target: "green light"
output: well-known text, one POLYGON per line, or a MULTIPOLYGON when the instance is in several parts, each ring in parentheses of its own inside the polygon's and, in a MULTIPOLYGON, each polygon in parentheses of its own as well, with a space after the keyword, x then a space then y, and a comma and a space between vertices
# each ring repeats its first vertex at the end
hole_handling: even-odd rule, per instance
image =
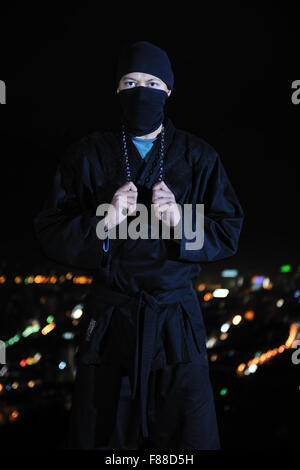
POLYGON ((223 396, 225 396, 227 394, 228 390, 227 388, 222 388, 220 391, 220 395, 223 396))
POLYGON ((280 268, 280 272, 289 272, 291 269, 291 265, 289 264, 285 264, 287 265, 282 265, 280 268))
POLYGON ((32 326, 28 326, 22 333, 22 336, 25 337, 29 336, 32 332, 32 326))
POLYGON ((49 315, 46 320, 49 324, 50 323, 54 321, 54 316, 50 315, 49 315))
POLYGON ((20 339, 20 335, 18 334, 13 337, 14 342, 18 342, 20 339))
POLYGON ((33 325, 29 326, 22 332, 22 336, 25 337, 27 337, 33 333, 37 332, 38 330, 39 332, 40 326, 38 325, 34 325, 32 326, 33 325))

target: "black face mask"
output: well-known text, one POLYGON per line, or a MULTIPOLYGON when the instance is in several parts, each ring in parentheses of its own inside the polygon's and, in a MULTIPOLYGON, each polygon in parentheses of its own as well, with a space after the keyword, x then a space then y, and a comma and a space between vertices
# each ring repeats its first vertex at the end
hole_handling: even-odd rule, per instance
POLYGON ((128 132, 134 136, 143 136, 151 133, 158 129, 164 118, 164 114, 163 110, 168 94, 163 90, 154 89, 142 86, 121 90, 119 94, 120 103, 123 115, 122 118, 128 132))

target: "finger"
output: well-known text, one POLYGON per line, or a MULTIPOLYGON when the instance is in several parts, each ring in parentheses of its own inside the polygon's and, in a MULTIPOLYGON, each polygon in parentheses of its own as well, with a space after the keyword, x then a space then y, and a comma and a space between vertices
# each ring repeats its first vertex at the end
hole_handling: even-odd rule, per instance
POLYGON ((125 184, 120 188, 118 189, 122 192, 129 191, 135 191, 133 192, 137 191, 137 187, 135 186, 133 182, 130 181, 125 184))
POLYGON ((153 197, 168 195, 170 196, 171 195, 170 191, 166 191, 161 189, 156 189, 158 190, 153 190, 153 197))
POLYGON ((156 190, 163 189, 163 185, 161 184, 164 182, 159 182, 155 184, 152 188, 154 190, 156 190))
POLYGON ((137 192, 137 188, 134 184, 133 182, 129 182, 130 184, 129 190, 135 192, 137 192))
POLYGON ((136 201, 137 199, 137 195, 136 193, 128 192, 130 193, 125 193, 123 196, 123 193, 121 197, 124 198, 124 201, 126 198, 131 201, 136 201))
POLYGON ((175 199, 173 195, 169 193, 163 192, 162 192, 158 195, 153 195, 152 200, 153 204, 154 203, 160 202, 162 199, 169 200, 175 202, 175 199))
POLYGON ((169 187, 168 187, 164 181, 162 181, 158 183, 158 189, 166 190, 167 191, 171 191, 169 187))
POLYGON ((172 209, 172 204, 168 203, 164 203, 166 204, 162 204, 158 206, 158 210, 159 212, 163 212, 167 211, 169 212, 174 211, 170 209, 172 209))
POLYGON ((172 204, 174 203, 173 199, 172 199, 169 197, 163 197, 159 198, 153 201, 154 204, 159 204, 159 205, 168 203, 172 204))
POLYGON ((128 206, 128 214, 130 214, 135 213, 136 209, 136 204, 132 204, 128 206))
POLYGON ((131 193, 122 193, 118 195, 118 200, 124 202, 126 202, 126 200, 133 202, 137 200, 137 196, 131 193))

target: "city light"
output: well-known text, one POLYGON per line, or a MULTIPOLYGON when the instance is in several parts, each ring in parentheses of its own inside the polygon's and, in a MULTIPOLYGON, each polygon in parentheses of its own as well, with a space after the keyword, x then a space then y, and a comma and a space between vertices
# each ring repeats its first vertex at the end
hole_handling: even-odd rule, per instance
POLYGON ((11 412, 9 416, 9 420, 12 421, 16 420, 19 416, 19 412, 16 410, 15 410, 11 412))
POLYGON ((246 311, 244 315, 244 319, 249 320, 247 321, 252 321, 254 318, 255 314, 253 310, 250 310, 246 311))
POLYGON ((222 333, 226 333, 229 329, 230 328, 230 324, 229 323, 225 323, 221 326, 220 330, 222 333))
POLYGON ((216 298, 224 298, 228 296, 229 292, 229 290, 228 289, 224 289, 218 288, 220 289, 215 289, 213 292, 213 296, 216 298))
MULTIPOLYGON (((244 375, 248 375, 252 370, 257 371, 253 368, 250 370, 251 365, 257 365, 255 366, 261 365, 268 361, 277 355, 283 353, 285 349, 291 348, 294 342, 297 337, 299 330, 298 323, 294 322, 290 326, 289 335, 284 345, 280 345, 280 346, 269 350, 264 353, 256 355, 254 358, 249 360, 247 364, 248 368, 245 370, 244 375)), ((236 372, 239 376, 242 374, 244 369, 241 368, 242 364, 236 368, 236 372)))
POLYGON ((74 276, 73 281, 73 283, 78 284, 91 284, 93 280, 93 278, 92 277, 82 276, 74 276))
POLYGON ((249 372, 251 373, 255 373, 257 369, 257 364, 254 364, 254 363, 250 365, 249 368, 249 372))
POLYGON ((211 337, 213 338, 208 339, 206 343, 206 347, 209 348, 215 347, 213 346, 216 344, 217 338, 215 337, 211 337))
POLYGON ((257 276, 253 276, 251 279, 251 281, 253 284, 260 285, 263 283, 264 277, 260 275, 255 275, 257 276))
POLYGON ((242 363, 237 367, 236 371, 238 375, 242 374, 244 371, 246 367, 246 364, 242 363))
POLYGON ((68 332, 64 332, 62 335, 63 338, 67 340, 70 340, 74 338, 74 333, 72 332, 66 331, 68 332))
POLYGON ((204 301, 208 301, 212 299, 213 298, 213 294, 210 292, 208 292, 204 294, 203 299, 204 301))
POLYGON ((33 324, 27 327, 26 328, 22 333, 23 338, 24 337, 27 337, 32 334, 38 332, 40 329, 40 324, 38 322, 34 322, 33 324))
POLYGON ((282 305, 284 304, 284 299, 280 299, 276 302, 276 306, 279 308, 283 306, 282 305))
POLYGON ((206 286, 206 285, 205 283, 201 283, 197 286, 197 290, 201 292, 201 291, 205 290, 206 286))
POLYGON ((232 324, 234 325, 238 325, 241 321, 242 320, 242 316, 238 314, 239 315, 235 315, 232 320, 232 324))
POLYGON ((82 316, 83 312, 83 305, 81 304, 77 305, 73 308, 71 315, 71 318, 75 319, 79 319, 82 316))
POLYGON ((262 286, 265 289, 269 289, 271 285, 272 288, 272 282, 271 284, 270 278, 267 277, 263 279, 262 286))
MULTIPOLYGON (((261 390, 261 384, 270 384, 270 399, 288 401, 289 390, 298 390, 297 368, 292 361, 292 349, 297 347, 300 323, 294 320, 300 317, 300 266, 291 275, 279 274, 291 272, 291 265, 282 265, 278 271, 262 275, 243 274, 242 278, 236 270, 227 270, 198 279, 194 285, 203 313, 203 318, 207 333, 206 345, 209 364, 215 380, 217 398, 220 402, 221 420, 224 410, 236 410, 232 417, 240 415, 242 421, 245 408, 245 390, 248 400, 269 400, 261 390)), ((83 275, 52 271, 49 275, 40 274, 33 268, 33 274, 27 275, 23 272, 5 273, 5 282, 0 290, 8 290, 8 307, 3 303, 4 311, 8 316, 7 328, 3 330, 4 346, 10 348, 6 356, 7 367, 0 365, 0 391, 2 399, 0 406, 0 425, 15 426, 9 424, 26 414, 30 417, 31 407, 27 407, 28 398, 36 411, 41 404, 40 398, 45 392, 50 408, 58 396, 71 404, 71 381, 76 377, 76 362, 73 358, 78 350, 79 332, 85 305, 84 301, 93 278, 83 275), (57 333, 50 336, 49 341, 43 338, 56 328, 57 333)), ((179 326, 185 328, 191 321, 187 316, 179 319, 179 326)), ((201 334, 196 320, 194 335, 201 334)))
POLYGON ((45 326, 41 331, 42 334, 45 335, 52 331, 55 328, 56 324, 52 322, 51 323, 45 326))
POLYGON ((221 272, 221 277, 228 278, 233 278, 237 277, 238 273, 238 270, 234 269, 226 269, 221 272))
POLYGON ((284 264, 286 265, 282 265, 280 268, 280 272, 282 273, 285 273, 290 272, 291 268, 291 265, 289 264, 284 264))

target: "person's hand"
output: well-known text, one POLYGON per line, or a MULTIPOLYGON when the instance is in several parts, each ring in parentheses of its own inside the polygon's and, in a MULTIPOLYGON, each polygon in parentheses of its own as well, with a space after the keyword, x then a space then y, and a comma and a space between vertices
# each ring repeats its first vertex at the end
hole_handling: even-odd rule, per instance
POLYGON ((129 215, 136 211, 137 198, 138 192, 136 187, 133 182, 128 182, 116 190, 111 202, 111 205, 105 218, 105 224, 109 230, 116 225, 120 224, 129 215))
POLYGON ((167 186, 163 181, 155 184, 152 188, 152 202, 154 206, 154 214, 159 220, 163 220, 164 223, 172 227, 176 226, 179 222, 181 218, 180 212, 173 193, 167 186))

